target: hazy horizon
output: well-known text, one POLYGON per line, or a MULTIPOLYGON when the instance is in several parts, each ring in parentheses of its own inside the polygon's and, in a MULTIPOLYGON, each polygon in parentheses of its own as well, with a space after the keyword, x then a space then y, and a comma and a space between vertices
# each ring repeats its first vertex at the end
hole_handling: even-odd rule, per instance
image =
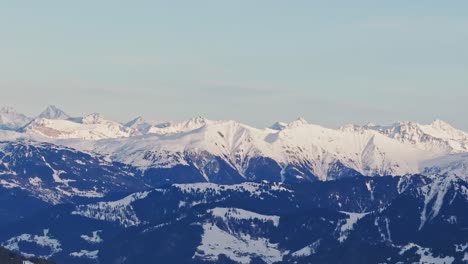
POLYGON ((266 127, 277 121, 290 121, 303 116, 308 122, 336 128, 347 123, 364 124, 370 122, 386 125, 399 121, 429 122, 441 119, 467 132, 468 69, 468 3, 463 1, 419 3, 403 1, 376 3, 372 1, 332 2, 303 1, 287 2, 277 1, 237 2, 201 1, 185 3, 150 1, 119 3, 108 1, 53 2, 42 1, 25 5, 18 2, 0 3, 0 15, 2 39, 0 43, 1 106, 11 106, 28 115, 35 115, 51 103, 74 115, 81 115, 92 112, 102 113, 106 118, 124 122, 140 115, 149 120, 182 120, 201 115, 210 119, 232 119, 257 127, 266 127))
MULTIPOLYGON (((286 123, 290 123, 300 119, 303 119, 310 124, 318 125, 334 129, 344 126, 349 125, 364 125, 371 124, 385 126, 389 126, 399 122, 416 122, 418 121, 410 120, 396 120, 392 122, 388 123, 376 123, 371 121, 363 123, 355 123, 351 122, 335 125, 337 126, 331 126, 317 122, 309 120, 303 116, 299 116, 289 120, 276 120, 269 124, 261 125, 251 124, 242 120, 238 119, 217 119, 211 118, 207 116, 196 115, 185 118, 179 119, 153 119, 137 114, 132 118, 124 120, 110 118, 102 113, 90 111, 86 112, 74 113, 68 112, 65 108, 55 105, 49 105, 36 112, 28 114, 20 111, 15 107, 10 105, 0 105, 0 110, 3 110, 5 108, 9 108, 14 111, 18 113, 24 114, 31 118, 35 118, 49 107, 52 106, 57 108, 61 110, 70 116, 74 118, 83 117, 90 114, 96 113, 101 114, 103 118, 108 119, 125 124, 134 120, 137 118, 141 118, 146 121, 155 124, 160 124, 166 122, 181 122, 186 121, 190 119, 200 117, 205 118, 209 120, 216 121, 226 121, 233 120, 250 126, 255 127, 260 129, 270 127, 277 122, 286 123)), ((446 122, 448 121, 437 118, 426 122, 418 122, 419 124, 427 125, 435 121, 440 120, 446 122)), ((447 122, 455 128, 460 130, 467 131, 464 129, 456 126, 449 122, 447 122)))

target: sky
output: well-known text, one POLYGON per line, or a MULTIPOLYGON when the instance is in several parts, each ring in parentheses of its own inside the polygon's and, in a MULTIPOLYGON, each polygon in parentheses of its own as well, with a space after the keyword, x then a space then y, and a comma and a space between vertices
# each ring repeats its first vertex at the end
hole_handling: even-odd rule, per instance
POLYGON ((139 115, 151 120, 181 120, 200 115, 212 119, 232 119, 263 128, 277 121, 289 121, 302 116, 311 123, 334 127, 350 123, 363 124, 369 122, 384 124, 408 120, 427 123, 435 119, 442 119, 461 129, 468 129, 468 1, 359 1, 270 0, 204 1, 115 1, 47 1, 0 0, 0 105, 10 106, 28 115, 35 115, 51 103, 75 116, 98 111, 110 119, 125 121, 139 115))

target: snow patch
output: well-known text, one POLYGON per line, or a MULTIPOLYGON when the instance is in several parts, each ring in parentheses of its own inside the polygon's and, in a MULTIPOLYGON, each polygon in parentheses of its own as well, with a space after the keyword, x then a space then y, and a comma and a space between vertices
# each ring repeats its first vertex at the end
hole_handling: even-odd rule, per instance
POLYGON ((206 223, 202 226, 204 231, 201 243, 197 248, 196 252, 193 258, 208 261, 218 261, 220 255, 224 255, 235 262, 249 264, 254 257, 260 258, 265 262, 269 264, 283 260, 283 254, 279 249, 277 244, 271 243, 267 238, 255 238, 245 234, 240 234, 234 235, 229 233, 210 223, 206 223))
POLYGON ((103 242, 103 240, 100 236, 99 233, 103 232, 101 231, 103 230, 92 231, 92 236, 85 235, 81 235, 81 238, 86 241, 92 244, 95 244, 103 242))
POLYGON ((271 222, 276 228, 279 224, 280 217, 276 216, 264 215, 245 210, 236 208, 213 208, 215 209, 210 209, 209 211, 214 217, 218 217, 225 220, 225 221, 229 221, 230 219, 241 220, 251 220, 256 219, 265 222, 271 222))
POLYGON ((402 255, 407 251, 415 247, 417 248, 416 255, 417 253, 420 257, 419 263, 443 264, 452 264, 456 258, 449 256, 442 257, 438 256, 434 256, 430 249, 428 248, 424 248, 416 244, 412 243, 411 243, 403 247, 402 247, 402 248, 399 254, 402 255))
POLYGON ((366 215, 368 214, 366 213, 358 213, 340 212, 346 214, 348 217, 343 225, 341 225, 340 230, 340 236, 337 240, 341 243, 344 242, 347 238, 351 230, 353 230, 354 225, 362 218, 366 215))
POLYGON ((293 253, 292 252, 292 256, 297 258, 300 257, 305 257, 310 256, 316 253, 317 251, 317 249, 320 245, 321 241, 320 239, 309 245, 293 253))
POLYGON ((107 202, 100 202, 95 204, 85 205, 80 205, 76 207, 72 214, 94 219, 117 223, 125 227, 133 226, 141 224, 140 220, 138 218, 133 210, 132 203, 138 200, 143 199, 151 192, 140 192, 128 196, 122 199, 117 201, 107 202))
POLYGON ((84 258, 93 259, 97 259, 98 257, 99 250, 91 251, 86 250, 82 250, 79 252, 74 252, 70 253, 70 256, 78 258, 84 258))
POLYGON ((21 252, 24 256, 32 256, 44 258, 49 258, 62 251, 60 241, 51 237, 49 234, 49 229, 43 229, 43 235, 24 234, 11 238, 2 244, 2 246, 10 250, 21 252), (41 247, 46 247, 50 249, 50 253, 47 255, 36 256, 25 252, 22 252, 19 244, 23 242, 33 243, 41 247))

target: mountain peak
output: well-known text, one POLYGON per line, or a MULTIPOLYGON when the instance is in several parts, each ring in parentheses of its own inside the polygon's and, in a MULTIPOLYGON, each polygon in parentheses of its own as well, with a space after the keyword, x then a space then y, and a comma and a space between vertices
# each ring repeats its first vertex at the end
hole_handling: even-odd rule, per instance
POLYGON ((283 130, 286 126, 287 128, 288 123, 287 125, 286 123, 277 121, 278 122, 276 122, 268 128, 270 128, 274 130, 283 130))
POLYGON ((442 120, 438 119, 435 120, 429 125, 435 128, 448 129, 446 128, 453 129, 453 127, 448 123, 442 120))
POLYGON ((200 116, 199 116, 191 118, 187 121, 186 122, 184 126, 187 128, 198 128, 206 125, 209 121, 208 119, 200 116))
POLYGON ((65 113, 65 112, 53 105, 49 105, 38 117, 38 118, 53 119, 65 120, 70 118, 70 116, 65 113))
POLYGON ((18 129, 22 127, 31 121, 31 118, 28 117, 22 114, 17 112, 14 108, 10 107, 2 107, 0 110, 0 129, 14 130, 18 129))
POLYGON ((131 127, 141 124, 145 122, 143 118, 141 116, 137 116, 137 117, 133 119, 126 123, 125 122, 125 126, 130 127, 131 127))
POLYGON ((1 108, 0 111, 2 113, 16 113, 16 111, 13 107, 7 106, 5 106, 1 108))
POLYGON ((188 120, 188 123, 205 123, 209 120, 206 118, 201 116, 198 116, 194 117, 188 120))
POLYGON ((88 115, 84 117, 83 116, 82 123, 85 124, 96 124, 100 123, 104 120, 101 114, 97 113, 93 113, 88 115))
POLYGON ((288 125, 290 127, 295 127, 305 125, 309 124, 308 123, 303 117, 299 117, 288 125))

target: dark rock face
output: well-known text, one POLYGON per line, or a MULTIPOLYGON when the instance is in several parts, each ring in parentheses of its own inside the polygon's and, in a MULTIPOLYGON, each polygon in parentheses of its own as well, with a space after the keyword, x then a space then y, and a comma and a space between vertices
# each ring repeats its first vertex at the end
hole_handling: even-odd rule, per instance
POLYGON ((26 258, 14 253, 13 252, 2 247, 0 247, 0 263, 5 264, 22 264, 26 263, 41 264, 53 264, 55 263, 47 260, 36 258, 26 258), (29 262, 24 262, 27 261, 29 262))

